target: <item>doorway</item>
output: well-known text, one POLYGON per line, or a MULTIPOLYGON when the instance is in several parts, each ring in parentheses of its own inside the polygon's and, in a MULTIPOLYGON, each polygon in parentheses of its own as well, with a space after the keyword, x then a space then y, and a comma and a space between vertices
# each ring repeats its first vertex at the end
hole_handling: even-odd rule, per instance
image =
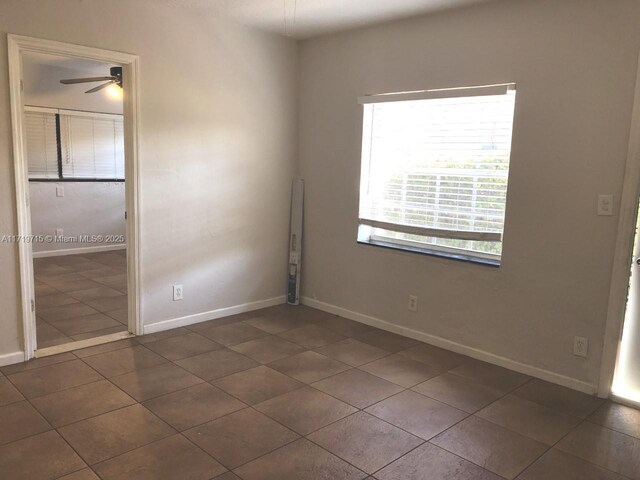
POLYGON ((25 360, 104 343, 142 333, 138 297, 139 285, 137 204, 137 56, 19 36, 9 35, 9 57, 18 221, 19 242, 25 360))
POLYGON ((622 333, 612 386, 612 394, 619 399, 640 406, 640 241, 639 236, 640 218, 639 214, 636 224, 627 300, 622 333))

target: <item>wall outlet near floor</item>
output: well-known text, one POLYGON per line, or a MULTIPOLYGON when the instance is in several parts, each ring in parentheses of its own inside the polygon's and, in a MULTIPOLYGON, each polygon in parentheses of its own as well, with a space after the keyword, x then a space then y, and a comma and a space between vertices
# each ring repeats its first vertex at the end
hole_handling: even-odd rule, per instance
POLYGON ((173 301, 178 301, 183 299, 183 286, 181 285, 173 285, 173 301))
POLYGON ((588 340, 586 337, 576 336, 574 338, 573 350, 573 354, 577 356, 583 357, 587 357, 588 351, 588 340))
POLYGON ((57 228, 55 231, 56 238, 57 237, 63 237, 63 229, 61 228, 57 228))
POLYGON ((418 297, 414 295, 409 295, 408 300, 408 310, 413 312, 417 312, 418 306, 418 297))

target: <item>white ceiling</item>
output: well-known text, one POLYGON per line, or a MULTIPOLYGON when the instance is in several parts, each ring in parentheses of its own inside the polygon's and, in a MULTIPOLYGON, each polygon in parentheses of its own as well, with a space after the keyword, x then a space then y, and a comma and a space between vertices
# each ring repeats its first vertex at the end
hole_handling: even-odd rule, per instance
POLYGON ((239 23, 280 34, 284 34, 299 39, 307 38, 324 34, 421 14, 491 1, 492 0, 147 0, 155 3, 160 2, 182 9, 196 9, 204 14, 227 18, 239 23), (287 26, 285 31, 285 17, 287 26))

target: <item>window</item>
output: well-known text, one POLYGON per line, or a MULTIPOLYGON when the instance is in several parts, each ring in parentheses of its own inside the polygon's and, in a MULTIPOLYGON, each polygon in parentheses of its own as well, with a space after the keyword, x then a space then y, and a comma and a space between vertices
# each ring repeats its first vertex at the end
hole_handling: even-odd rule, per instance
POLYGON ((358 242, 466 259, 499 265, 501 255, 515 98, 515 85, 493 86, 366 96, 359 100, 364 105, 358 242))
POLYGON ((28 161, 28 168, 29 178, 39 179, 58 178, 58 156, 56 132, 56 115, 45 111, 25 111, 26 140, 26 145, 28 161))
POLYGON ((117 115, 28 107, 25 112, 26 122, 27 153, 30 179, 85 180, 124 180, 124 135, 122 115, 117 115))

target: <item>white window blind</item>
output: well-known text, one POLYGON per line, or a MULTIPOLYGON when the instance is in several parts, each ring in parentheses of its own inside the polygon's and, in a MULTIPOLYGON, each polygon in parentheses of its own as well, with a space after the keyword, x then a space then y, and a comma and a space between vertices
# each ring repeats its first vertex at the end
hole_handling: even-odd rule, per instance
POLYGON ((124 147, 123 124, 122 116, 114 115, 92 115, 68 113, 60 114, 61 125, 62 161, 63 178, 72 178, 120 179, 124 178, 124 147))
POLYGON ((500 256, 504 220, 516 88, 512 85, 496 86, 383 95, 361 98, 364 107, 359 222, 359 240, 379 239, 404 245, 427 244, 445 249, 474 251, 489 256, 500 256))
POLYGON ((58 158, 56 134, 56 123, 55 114, 42 111, 25 111, 25 120, 26 142, 29 178, 58 178, 58 158))

